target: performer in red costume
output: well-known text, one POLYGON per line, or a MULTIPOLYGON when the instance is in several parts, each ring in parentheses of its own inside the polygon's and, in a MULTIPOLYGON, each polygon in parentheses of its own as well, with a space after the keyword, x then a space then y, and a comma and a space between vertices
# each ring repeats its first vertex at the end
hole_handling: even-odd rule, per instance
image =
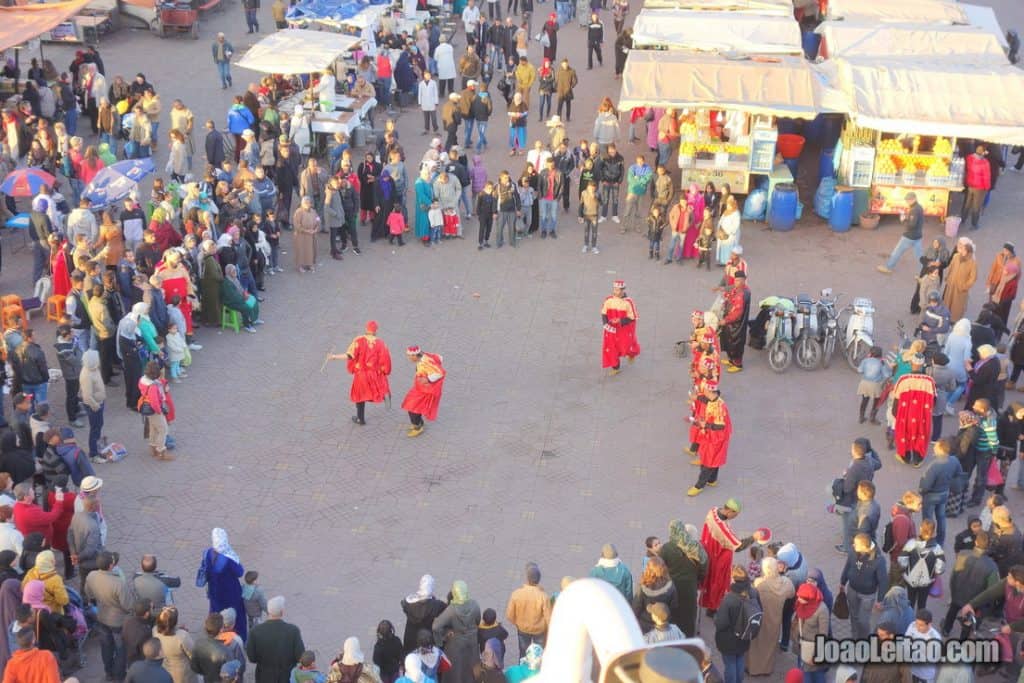
POLYGON ((637 313, 633 301, 625 294, 625 281, 616 279, 613 284, 613 293, 605 299, 601 312, 603 323, 602 368, 610 368, 610 375, 619 374, 621 357, 626 356, 629 362, 633 362, 641 350, 636 338, 636 327, 637 313))
POLYGON ((416 366, 413 385, 403 401, 402 408, 408 412, 411 424, 406 436, 417 437, 424 431, 424 418, 432 421, 436 419, 446 375, 440 355, 421 351, 420 346, 409 346, 406 352, 407 356, 416 366))
MULTIPOLYGON (((691 456, 698 456, 702 425, 705 419, 706 408, 709 400, 705 389, 709 384, 717 385, 720 371, 720 367, 716 358, 709 355, 703 355, 701 362, 700 370, 695 379, 694 386, 690 393, 691 399, 690 404, 691 410, 690 423, 690 446, 686 449, 686 453, 691 456)), ((691 465, 701 465, 700 457, 693 457, 691 465)))
POLYGON ((892 391, 895 422, 895 444, 898 457, 905 463, 919 467, 923 461, 931 438, 931 420, 936 391, 934 379, 923 372, 925 360, 922 355, 916 353, 911 359, 911 372, 900 377, 892 391))
POLYGON ((717 486, 718 471, 726 462, 729 443, 731 437, 732 427, 728 409, 719 392, 717 383, 706 381, 703 387, 703 394, 706 398, 703 420, 695 424, 698 428, 695 440, 698 446, 697 452, 701 469, 697 482, 687 492, 687 496, 696 496, 707 486, 717 486))
POLYGON ((374 320, 366 323, 365 334, 354 338, 344 354, 334 354, 327 357, 332 360, 347 360, 347 370, 353 376, 349 399, 356 405, 357 414, 351 419, 355 424, 365 425, 365 402, 380 403, 390 396, 388 377, 392 368, 391 356, 386 344, 376 336, 378 325, 374 320))
POLYGON ((701 544, 707 553, 708 559, 707 571, 701 584, 700 605, 706 608, 709 615, 713 615, 718 608, 730 584, 730 578, 734 552, 741 551, 757 540, 756 535, 741 539, 731 530, 730 523, 741 511, 740 503, 731 497, 723 507, 711 509, 706 517, 701 537, 701 544))

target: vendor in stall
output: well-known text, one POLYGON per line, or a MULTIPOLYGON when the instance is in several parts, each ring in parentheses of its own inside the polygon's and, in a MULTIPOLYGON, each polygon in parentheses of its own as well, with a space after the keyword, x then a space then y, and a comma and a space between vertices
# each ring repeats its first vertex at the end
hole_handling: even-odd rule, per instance
POLYGON ((324 69, 319 80, 311 89, 315 94, 315 98, 319 103, 320 111, 334 111, 335 107, 335 97, 336 79, 331 69, 324 69))

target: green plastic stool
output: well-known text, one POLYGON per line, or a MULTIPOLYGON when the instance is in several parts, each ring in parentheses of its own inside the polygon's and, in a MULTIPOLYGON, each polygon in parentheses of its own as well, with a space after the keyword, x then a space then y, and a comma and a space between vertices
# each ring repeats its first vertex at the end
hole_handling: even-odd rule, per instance
POLYGON ((222 312, 221 329, 233 329, 236 333, 240 333, 241 321, 241 316, 239 312, 226 306, 222 306, 222 312))

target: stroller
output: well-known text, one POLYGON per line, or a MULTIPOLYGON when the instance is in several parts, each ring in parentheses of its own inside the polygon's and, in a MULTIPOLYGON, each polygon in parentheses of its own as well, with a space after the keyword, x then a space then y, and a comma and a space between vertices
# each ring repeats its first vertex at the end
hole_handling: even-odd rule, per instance
POLYGON ((79 592, 70 585, 66 585, 69 601, 66 608, 68 616, 75 621, 75 625, 69 634, 69 645, 77 655, 77 665, 80 669, 86 665, 85 644, 96 623, 97 617, 96 606, 87 605, 79 592))

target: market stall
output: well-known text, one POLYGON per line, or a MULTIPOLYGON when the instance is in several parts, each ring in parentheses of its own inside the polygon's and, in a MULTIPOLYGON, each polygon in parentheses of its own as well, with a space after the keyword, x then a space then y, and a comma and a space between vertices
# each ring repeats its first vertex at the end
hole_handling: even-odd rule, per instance
POLYGON ((870 210, 875 213, 896 213, 905 206, 904 195, 914 190, 928 215, 946 216, 950 193, 962 190, 964 163, 957 150, 958 137, 1011 145, 1024 145, 1024 73, 1008 64, 971 64, 932 58, 889 60, 860 58, 854 62, 838 57, 821 66, 831 71, 847 99, 850 119, 842 135, 839 168, 840 182, 857 187, 870 187, 870 210))
POLYGON ((810 63, 800 57, 786 56, 739 59, 685 52, 632 50, 629 55, 623 76, 619 107, 624 111, 635 107, 672 108, 683 113, 678 154, 682 184, 713 182, 717 185, 727 181, 735 194, 745 194, 752 187, 752 176, 770 176, 776 181, 792 181, 792 174, 776 162, 777 117, 813 119, 821 112, 835 112, 842 99, 810 63))
POLYGON ((957 24, 969 24, 967 14, 959 3, 948 0, 900 0, 900 2, 891 2, 887 0, 828 0, 826 18, 832 20, 842 19, 894 23, 912 23, 927 24, 934 23, 957 24))
POLYGON ((790 16, 766 16, 747 13, 713 12, 694 10, 658 10, 644 9, 638 14, 633 27, 633 48, 683 49, 713 52, 736 52, 744 54, 802 54, 800 26, 790 16))
POLYGON ((747 13, 765 16, 784 16, 792 18, 793 14, 793 4, 791 0, 644 0, 643 9, 670 9, 708 11, 719 11, 739 14, 747 13))
POLYGON ((982 27, 962 25, 932 25, 873 22, 861 19, 825 21, 815 30, 822 36, 819 57, 844 57, 849 59, 921 56, 938 59, 951 58, 957 61, 1008 63, 1001 37, 982 27))
POLYGON ((988 32, 995 35, 1004 49, 1009 47, 1005 34, 999 23, 994 11, 991 7, 964 3, 959 4, 966 14, 970 25, 976 27, 983 29, 988 32))

